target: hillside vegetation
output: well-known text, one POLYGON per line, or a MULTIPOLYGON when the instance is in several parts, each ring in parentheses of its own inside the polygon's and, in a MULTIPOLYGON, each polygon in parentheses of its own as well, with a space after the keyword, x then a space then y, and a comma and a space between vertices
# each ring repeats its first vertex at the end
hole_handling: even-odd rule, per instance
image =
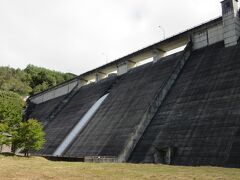
POLYGON ((51 70, 44 68, 39 67, 32 65, 28 65, 24 70, 11 68, 12 67, 0 67, 0 90, 14 92, 22 96, 32 95, 47 89, 58 84, 73 78, 75 77, 75 75, 68 73, 63 73, 56 71, 51 70))
MULTIPOLYGON (((2 127, 1 126, 3 122, 6 126, 5 127, 14 129, 16 124, 18 124, 22 119, 22 112, 24 104, 24 102, 20 96, 18 94, 11 92, 1 91, 0 89, 0 127, 2 127)), ((0 133, 1 132, 1 128, 0 129, 0 133)), ((4 130, 7 131, 9 130, 4 130)))
POLYGON ((32 65, 28 65, 24 70, 7 67, 0 67, 0 153, 3 146, 12 144, 12 151, 15 152, 15 150, 20 149, 24 152, 26 156, 30 153, 27 153, 32 150, 37 150, 41 149, 45 141, 45 134, 43 131, 43 126, 35 119, 31 119, 27 121, 23 121, 23 112, 25 105, 23 98, 25 96, 31 95, 45 90, 50 87, 71 79, 76 76, 72 74, 67 74, 38 67, 32 65))

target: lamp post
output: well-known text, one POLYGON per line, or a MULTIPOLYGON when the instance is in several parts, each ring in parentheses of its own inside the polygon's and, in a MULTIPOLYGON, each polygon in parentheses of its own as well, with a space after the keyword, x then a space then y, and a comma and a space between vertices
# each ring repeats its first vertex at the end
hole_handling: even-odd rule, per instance
POLYGON ((163 41, 165 38, 165 30, 162 26, 158 26, 158 28, 160 28, 162 30, 163 34, 163 41))
POLYGON ((103 52, 100 54, 103 55, 105 57, 106 63, 107 65, 108 61, 108 56, 103 52))

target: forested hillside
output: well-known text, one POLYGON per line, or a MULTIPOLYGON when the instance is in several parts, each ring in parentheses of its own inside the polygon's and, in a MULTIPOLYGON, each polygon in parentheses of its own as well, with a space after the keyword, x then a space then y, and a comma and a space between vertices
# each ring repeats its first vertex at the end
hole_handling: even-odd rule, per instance
POLYGON ((28 65, 24 70, 11 68, 12 67, 0 67, 0 154, 3 146, 13 144, 13 152, 17 149, 21 149, 28 155, 29 150, 39 150, 45 142, 44 137, 44 133, 42 129, 42 125, 36 120, 32 119, 24 122, 23 119, 23 111, 25 104, 23 97, 37 93, 47 89, 47 88, 51 87, 75 77, 73 74, 63 73, 46 69, 46 68, 37 67, 32 65, 28 65))
POLYGON ((15 92, 21 96, 25 96, 34 94, 40 92, 58 84, 73 78, 75 77, 75 75, 68 73, 63 73, 39 67, 32 65, 28 65, 24 70, 11 68, 12 67, 0 67, 0 90, 7 91, 15 92))

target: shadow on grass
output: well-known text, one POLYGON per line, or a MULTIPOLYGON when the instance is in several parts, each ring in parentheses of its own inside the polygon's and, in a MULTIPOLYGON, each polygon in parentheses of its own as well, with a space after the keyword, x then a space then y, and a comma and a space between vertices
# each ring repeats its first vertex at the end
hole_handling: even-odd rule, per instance
MULTIPOLYGON (((17 154, 10 152, 2 152, 4 153, 0 153, 0 155, 8 157, 15 157, 13 156, 18 157, 26 157, 26 156, 18 154, 17 154)), ((29 157, 30 157, 30 156, 29 155, 29 157)))

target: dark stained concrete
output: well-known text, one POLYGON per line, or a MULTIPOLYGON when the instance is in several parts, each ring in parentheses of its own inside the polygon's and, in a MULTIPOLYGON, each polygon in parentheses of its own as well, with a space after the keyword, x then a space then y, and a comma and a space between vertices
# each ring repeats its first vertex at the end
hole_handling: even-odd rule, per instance
POLYGON ((240 134, 239 132, 240 122, 240 45, 228 48, 224 48, 223 43, 218 44, 196 51, 192 55, 185 68, 166 99, 164 103, 147 129, 141 139, 134 151, 130 160, 132 162, 155 162, 154 154, 160 149, 166 147, 175 147, 175 152, 172 158, 172 164, 181 165, 208 165, 231 166, 240 167, 240 134))
POLYGON ((84 86, 78 90, 78 91, 75 95, 65 107, 45 128, 46 136, 46 143, 41 151, 37 152, 37 154, 52 155, 53 153, 68 134, 78 122, 81 118, 96 101, 106 93, 115 81, 115 77, 105 79, 96 84, 92 84, 85 86, 84 86))
MULTIPOLYGON (((198 50, 194 51, 177 80, 144 133, 134 150, 128 162, 141 163, 147 163, 162 162, 163 151, 170 153, 170 163, 176 165, 214 165, 223 166, 240 167, 240 71, 240 45, 236 46, 225 48, 223 42, 198 50)), ((132 69, 127 73, 121 76, 104 80, 81 88, 77 94, 73 97, 67 105, 46 128, 47 142, 43 150, 38 152, 40 154, 51 155, 79 120, 98 99, 108 92, 110 93, 108 97, 84 129, 66 150, 63 155, 66 157, 75 157, 96 156, 117 157, 126 145, 127 141, 138 124, 141 118, 164 81, 169 75, 181 54, 177 54, 163 59, 155 63, 151 63, 132 69)), ((37 106, 31 116, 36 117, 43 121, 46 116, 43 111, 48 113, 48 109, 54 101, 43 103, 37 106)))
POLYGON ((30 104, 30 108, 29 106, 28 109, 31 109, 32 112, 29 112, 28 118, 33 118, 37 119, 44 124, 48 119, 48 117, 50 114, 59 103, 63 100, 65 96, 61 96, 54 99, 47 101, 43 103, 34 105, 35 104, 30 104))
POLYGON ((64 156, 75 156, 79 157, 86 156, 117 156, 121 153, 129 138, 140 121, 142 116, 149 106, 152 100, 161 87, 165 79, 168 78, 170 73, 174 67, 176 60, 180 54, 177 54, 164 59, 155 63, 151 63, 132 69, 127 73, 119 77, 114 86, 110 89, 110 93, 108 97, 83 131, 65 153, 64 156))

